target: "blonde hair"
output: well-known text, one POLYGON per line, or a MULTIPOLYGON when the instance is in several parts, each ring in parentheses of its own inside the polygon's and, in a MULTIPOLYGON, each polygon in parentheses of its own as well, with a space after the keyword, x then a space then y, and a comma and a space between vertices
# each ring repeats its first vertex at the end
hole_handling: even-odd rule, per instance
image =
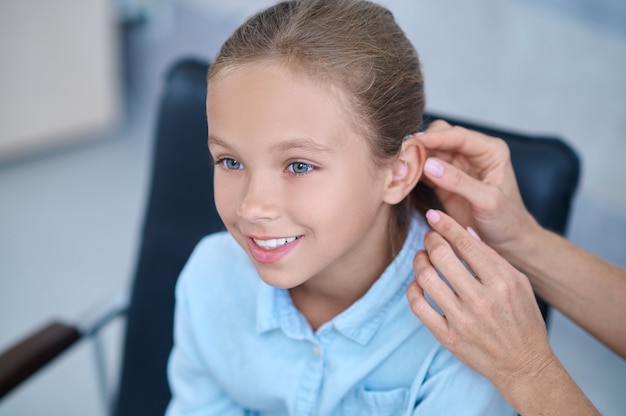
MULTIPOLYGON (((349 112, 357 129, 367 140, 375 163, 380 166, 395 160, 401 149, 403 138, 420 130, 425 102, 424 83, 416 50, 395 21, 390 11, 372 2, 357 0, 296 0, 281 2, 254 15, 238 28, 223 45, 210 68, 208 78, 209 84, 220 76, 242 65, 271 61, 286 65, 292 71, 306 75, 311 79, 338 88, 348 100, 349 112)), ((404 233, 412 210, 416 209, 424 213, 427 208, 440 205, 431 189, 420 183, 403 202, 395 206, 395 219, 391 225, 393 234, 404 233)))

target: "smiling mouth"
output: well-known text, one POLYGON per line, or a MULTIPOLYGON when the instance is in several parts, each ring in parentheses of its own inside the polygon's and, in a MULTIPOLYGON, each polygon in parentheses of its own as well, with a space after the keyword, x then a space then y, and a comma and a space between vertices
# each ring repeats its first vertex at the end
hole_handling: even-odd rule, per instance
POLYGON ((252 239, 257 246, 266 250, 272 250, 292 242, 298 239, 300 237, 295 236, 293 237, 287 237, 275 239, 269 239, 265 240, 259 239, 252 239))

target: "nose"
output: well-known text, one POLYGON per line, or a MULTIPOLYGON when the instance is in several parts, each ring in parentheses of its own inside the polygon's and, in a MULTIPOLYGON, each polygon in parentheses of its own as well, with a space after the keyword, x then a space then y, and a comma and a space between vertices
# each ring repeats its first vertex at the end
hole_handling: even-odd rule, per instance
POLYGON ((237 215, 247 221, 252 223, 276 219, 279 215, 279 208, 277 191, 276 187, 269 178, 258 177, 256 178, 250 178, 247 182, 243 195, 237 210, 237 215))

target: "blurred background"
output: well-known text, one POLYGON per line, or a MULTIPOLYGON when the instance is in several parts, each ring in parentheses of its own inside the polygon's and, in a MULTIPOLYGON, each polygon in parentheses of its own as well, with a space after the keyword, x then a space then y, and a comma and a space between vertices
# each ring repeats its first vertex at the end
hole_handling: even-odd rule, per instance
MULTIPOLYGON (((192 56, 210 60, 226 38, 249 15, 274 1, 166 0, 3 0, 0 4, 0 351, 53 318, 79 323, 112 298, 127 291, 134 268, 147 191, 155 117, 164 71, 178 58, 192 56)), ((380 2, 388 6, 417 48, 426 78, 427 106, 431 111, 528 133, 558 134, 575 148, 582 160, 582 178, 568 232, 569 239, 610 261, 626 267, 626 138, 626 3, 622 0, 465 0, 415 1, 389 0, 380 2)), ((81 343, 0 402, 0 415, 104 415, 90 343, 81 343)), ((553 312, 549 332, 553 348, 580 386, 604 415, 626 414, 626 363, 558 313, 553 312)), ((116 382, 123 322, 118 322, 104 332, 110 383, 116 382)))

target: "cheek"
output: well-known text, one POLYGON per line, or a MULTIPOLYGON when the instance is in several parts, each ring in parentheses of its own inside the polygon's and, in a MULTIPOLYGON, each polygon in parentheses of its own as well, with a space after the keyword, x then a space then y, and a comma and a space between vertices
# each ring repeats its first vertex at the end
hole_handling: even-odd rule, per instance
POLYGON ((226 223, 235 216, 236 202, 235 197, 236 193, 234 188, 216 177, 214 184, 214 199, 217 211, 223 222, 226 223))
MULTIPOLYGON (((367 165, 364 162, 364 166, 356 166, 351 170, 343 175, 340 175, 340 179, 336 181, 338 198, 343 198, 345 203, 352 205, 372 204, 377 205, 382 201, 383 182, 382 178, 374 177, 372 172, 366 170, 367 165)), ((363 208, 366 209, 365 205, 363 208)))
POLYGON ((359 222, 374 215, 380 206, 381 200, 376 181, 368 174, 362 178, 358 178, 345 174, 336 174, 329 179, 313 186, 291 191, 289 195, 291 207, 299 208, 313 218, 320 220, 324 219, 341 228, 355 222, 359 222))

